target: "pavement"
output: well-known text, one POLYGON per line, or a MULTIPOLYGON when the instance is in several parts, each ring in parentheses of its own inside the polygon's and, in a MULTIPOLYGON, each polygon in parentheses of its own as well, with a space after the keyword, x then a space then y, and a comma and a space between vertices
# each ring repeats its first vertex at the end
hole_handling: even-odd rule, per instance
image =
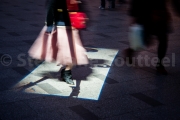
POLYGON ((128 48, 129 44, 128 37, 128 31, 129 19, 128 12, 129 4, 117 4, 115 9, 99 10, 100 1, 96 0, 84 0, 85 11, 89 18, 87 25, 87 29, 80 31, 82 42, 87 51, 87 55, 89 59, 89 65, 83 66, 77 66, 72 69, 75 85, 71 86, 60 80, 60 75, 59 71, 61 67, 55 64, 31 59, 28 55, 28 51, 44 25, 46 14, 45 0, 40 0, 36 1, 32 0, 1 0, 0 3, 0 89, 0 120, 75 120, 142 120, 146 119, 151 120, 180 120, 180 86, 180 68, 180 63, 178 59, 180 58, 180 53, 179 49, 180 45, 180 25, 179 18, 174 14, 170 5, 169 9, 172 15, 172 31, 169 35, 168 49, 165 60, 166 68, 169 75, 164 75, 158 74, 155 68, 155 64, 157 59, 157 41, 153 37, 153 44, 147 49, 138 52, 138 55, 134 58, 134 62, 132 66, 124 61, 122 53, 124 49, 128 48))

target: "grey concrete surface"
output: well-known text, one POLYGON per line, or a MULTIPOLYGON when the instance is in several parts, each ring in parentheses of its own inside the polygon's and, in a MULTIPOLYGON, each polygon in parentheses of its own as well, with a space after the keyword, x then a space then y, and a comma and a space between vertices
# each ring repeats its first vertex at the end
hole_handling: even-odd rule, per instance
POLYGON ((171 6, 168 7, 172 14, 172 27, 173 31, 169 35, 169 45, 166 57, 169 61, 167 69, 169 75, 162 75, 158 74, 151 60, 157 56, 157 41, 155 40, 152 46, 137 54, 144 58, 146 55, 150 58, 148 62, 151 63, 148 67, 145 63, 145 59, 141 60, 142 65, 138 64, 138 60, 133 67, 123 61, 122 51, 129 46, 128 33, 129 17, 127 13, 129 8, 128 4, 116 4, 116 9, 110 9, 101 10, 98 8, 100 4, 100 0, 82 0, 86 3, 82 3, 86 9, 89 19, 86 30, 80 30, 82 42, 86 49, 90 64, 86 66, 77 66, 73 68, 73 76, 75 85, 71 86, 60 80, 60 73, 58 72, 61 66, 58 66, 54 63, 50 63, 30 59, 27 53, 43 26, 46 14, 45 0, 12 0, 0 0, 0 120, 87 120, 173 120, 180 120, 180 86, 180 64, 179 60, 180 56, 180 41, 180 18, 174 15, 171 6))

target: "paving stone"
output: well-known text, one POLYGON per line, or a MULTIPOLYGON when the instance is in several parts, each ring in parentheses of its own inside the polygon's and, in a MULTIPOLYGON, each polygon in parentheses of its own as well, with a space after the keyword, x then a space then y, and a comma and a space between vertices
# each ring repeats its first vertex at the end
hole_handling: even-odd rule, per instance
MULTIPOLYGON (((180 33, 179 35, 180 28, 179 17, 172 16, 173 22, 172 26, 174 30, 169 35, 169 42, 166 57, 170 59, 170 66, 166 67, 168 74, 167 76, 158 74, 154 65, 149 66, 139 65, 137 60, 133 66, 130 66, 125 63, 121 64, 123 61, 122 51, 129 47, 128 34, 129 30, 129 18, 128 14, 129 4, 116 4, 116 10, 99 10, 100 1, 94 1, 82 0, 83 6, 88 15, 87 28, 79 31, 83 44, 86 48, 90 64, 86 66, 77 66, 72 69, 75 85, 71 86, 60 80, 59 70, 61 66, 58 66, 53 63, 48 63, 41 61, 31 60, 29 62, 28 50, 38 36, 40 31, 43 27, 46 16, 46 7, 43 0, 26 0, 1 0, 0 9, 0 24, 0 111, 0 119, 5 120, 17 119, 36 120, 47 120, 51 119, 58 120, 81 120, 86 119, 115 120, 142 120, 146 119, 151 120, 176 120, 180 119, 179 112, 180 100, 179 93, 180 77, 179 73, 180 62, 179 43, 180 33), (10 55, 9 58, 3 59, 4 54, 10 55)), ((151 59, 157 56, 157 48, 158 42, 155 38, 152 45, 145 50, 136 53, 142 56, 148 55, 151 59)), ((140 62, 144 63, 145 59, 140 62)))
POLYGON ((119 83, 117 81, 108 77, 107 76, 105 82, 109 84, 114 84, 119 83))
POLYGON ((145 91, 142 93, 162 103, 166 105, 171 105, 173 101, 175 103, 179 101, 180 99, 180 98, 177 94, 179 91, 180 90, 175 87, 171 88, 165 88, 157 89, 146 91, 145 91), (161 92, 162 92, 162 91, 166 93, 167 94, 157 94, 161 92))
POLYGON ((122 96, 120 97, 115 97, 100 101, 97 101, 97 103, 92 103, 92 102, 87 104, 83 104, 84 107, 92 112, 97 116, 102 119, 120 115, 128 113, 132 111, 140 110, 143 109, 147 109, 151 107, 145 103, 141 102, 141 101, 134 98, 130 96, 122 96))
POLYGON ((10 16, 15 16, 12 14, 8 13, 5 15, 10 16))
POLYGON ((4 91, 8 89, 5 85, 0 83, 0 91, 4 91))
POLYGON ((28 21, 22 18, 18 18, 19 21, 28 21))
POLYGON ((18 33, 14 32, 8 32, 9 35, 16 36, 20 36, 18 33))
POLYGON ((18 73, 11 69, 3 69, 5 70, 1 70, 0 75, 1 79, 6 78, 10 77, 8 76, 14 77, 18 79, 22 78, 22 75, 18 74, 16 74, 18 73))
POLYGON ((100 119, 103 120, 140 120, 138 117, 134 116, 131 114, 126 113, 128 114, 123 114, 115 116, 108 118, 100 119))
POLYGON ((51 115, 52 119, 61 119, 65 120, 70 119, 74 119, 83 120, 82 118, 68 108, 68 106, 75 104, 75 101, 71 100, 67 101, 66 98, 51 96, 44 96, 40 97, 33 99, 34 98, 23 101, 35 111, 38 113, 41 119, 46 119, 50 117, 51 115), (52 103, 48 101, 53 101, 53 103, 52 103))
POLYGON ((109 37, 111 36, 109 36, 104 34, 98 33, 100 34, 95 34, 106 38, 109 37))
MULTIPOLYGON (((17 102, 17 104, 20 100, 21 101, 34 98, 41 97, 39 95, 33 94, 35 95, 30 94, 26 94, 21 92, 16 92, 12 90, 9 90, 5 91, 1 91, 0 94, 1 95, 0 98, 0 104, 8 104, 13 102, 17 102)), ((3 109, 8 111, 10 109, 3 109)))
POLYGON ((160 106, 164 105, 158 101, 147 96, 141 93, 134 93, 130 95, 132 95, 132 96, 140 100, 141 100, 146 103, 154 107, 160 106))
POLYGON ((24 119, 29 118, 27 119, 32 118, 34 118, 32 117, 37 116, 37 113, 34 111, 28 106, 22 102, 13 102, 15 103, 10 103, 2 105, 0 105, 0 117, 3 119, 13 120, 14 119, 24 119), (5 110, 8 109, 8 111, 5 110))
POLYGON ((58 90, 49 84, 47 83, 43 83, 45 84, 38 84, 38 86, 48 93, 51 94, 60 94, 62 92, 58 90))
POLYGON ((5 27, 1 26, 0 25, 0 29, 7 29, 5 27))
POLYGON ((153 120, 168 119, 178 119, 180 118, 179 113, 180 112, 179 109, 175 108, 177 107, 165 106, 160 106, 162 107, 157 107, 152 109, 151 107, 151 109, 136 111, 138 112, 134 112, 134 116, 138 117, 140 119, 148 119, 152 120, 153 118, 153 120))
POLYGON ((23 76, 27 76, 25 75, 29 74, 29 71, 23 67, 16 67, 12 68, 12 69, 23 76))
POLYGON ((81 105, 79 105, 70 107, 69 108, 80 116, 85 120, 93 120, 91 119, 95 120, 98 120, 99 118, 91 112, 85 108, 81 105))
POLYGON ((133 80, 126 82, 122 82, 114 84, 104 84, 100 97, 100 99, 104 100, 104 99, 116 97, 122 97, 122 96, 131 94, 141 92, 139 91, 153 90, 157 88, 156 86, 152 85, 151 85, 148 83, 147 82, 145 79, 140 79, 142 80, 133 80))

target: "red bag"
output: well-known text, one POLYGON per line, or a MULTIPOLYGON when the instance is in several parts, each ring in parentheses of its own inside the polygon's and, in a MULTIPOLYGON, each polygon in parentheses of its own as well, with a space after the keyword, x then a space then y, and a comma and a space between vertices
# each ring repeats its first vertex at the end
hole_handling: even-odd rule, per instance
POLYGON ((70 12, 69 15, 70 15, 71 25, 77 29, 81 29, 86 28, 86 23, 87 17, 85 13, 81 12, 70 12))
POLYGON ((66 0, 67 4, 68 11, 74 11, 72 12, 77 11, 79 10, 78 3, 73 4, 72 5, 71 0, 66 0))

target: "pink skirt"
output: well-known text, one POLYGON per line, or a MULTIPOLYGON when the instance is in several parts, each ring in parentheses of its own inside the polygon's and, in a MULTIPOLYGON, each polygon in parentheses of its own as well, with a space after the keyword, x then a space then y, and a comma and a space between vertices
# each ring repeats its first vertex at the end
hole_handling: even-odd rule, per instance
POLYGON ((79 65, 88 64, 88 59, 86 53, 86 51, 82 45, 79 35, 78 30, 74 29, 67 28, 63 26, 61 27, 57 27, 56 31, 50 34, 46 34, 45 32, 47 28, 45 25, 37 38, 31 47, 28 52, 31 57, 35 59, 44 60, 48 62, 55 62, 58 64, 64 65, 68 65, 72 64, 75 65, 79 65))

